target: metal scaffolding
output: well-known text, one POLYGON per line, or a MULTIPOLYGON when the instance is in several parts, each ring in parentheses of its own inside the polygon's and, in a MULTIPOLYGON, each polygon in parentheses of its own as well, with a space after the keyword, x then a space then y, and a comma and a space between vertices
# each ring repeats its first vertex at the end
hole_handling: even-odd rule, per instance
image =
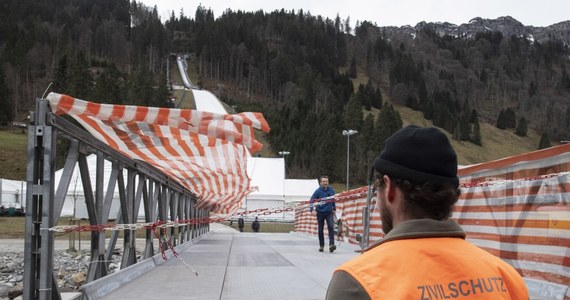
MULTIPOLYGON (((196 195, 146 162, 131 159, 98 140, 93 136, 64 118, 57 116, 50 111, 47 99, 37 99, 35 112, 31 112, 28 130, 27 165, 27 177, 24 264, 24 299, 61 299, 53 269, 54 241, 54 232, 49 230, 58 224, 72 177, 75 164, 79 167, 87 210, 90 225, 103 225, 113 221, 117 224, 132 224, 137 223, 141 201, 144 209, 144 222, 187 220, 208 217, 208 211, 194 209, 197 200, 196 195), (58 140, 68 140, 69 146, 61 178, 57 187, 55 185, 55 165, 58 140), (109 216, 115 189, 119 192, 120 208, 117 216, 109 216), (111 178, 105 183, 104 175, 104 160, 112 161, 111 178), (91 154, 96 154, 97 162, 95 170, 89 170, 86 157, 91 154), (91 182, 91 172, 95 172, 95 182, 91 182)), ((87 273, 86 284, 108 275, 109 262, 118 239, 120 232, 115 230, 107 241, 104 232, 91 231, 91 259, 87 273)), ((123 236, 123 252, 121 269, 138 263, 155 255, 153 244, 153 233, 151 229, 146 229, 144 254, 137 261, 136 250, 136 230, 126 229, 121 231, 123 236)), ((162 242, 169 242, 174 246, 194 239, 208 232, 209 223, 193 224, 171 227, 168 235, 161 229, 160 238, 162 242)))

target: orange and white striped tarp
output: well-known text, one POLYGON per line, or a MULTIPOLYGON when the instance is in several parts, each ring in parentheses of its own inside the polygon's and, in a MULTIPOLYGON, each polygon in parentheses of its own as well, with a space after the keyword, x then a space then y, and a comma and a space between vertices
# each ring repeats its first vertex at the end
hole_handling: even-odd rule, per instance
POLYGON ((466 231, 468 240, 508 262, 512 265, 527 279, 557 284, 561 286, 570 287, 570 171, 570 145, 562 145, 460 169, 458 173, 460 180, 462 194, 456 206, 453 217, 466 231))
MULTIPOLYGON (((459 170, 461 195, 454 211, 452 218, 460 224, 466 232, 468 240, 513 265, 525 278, 526 282, 540 282, 534 287, 545 288, 540 283, 548 283, 548 289, 558 285, 561 294, 570 293, 570 144, 550 148, 486 163, 466 167, 459 170)), ((337 208, 342 209, 343 224, 348 227, 349 239, 350 243, 357 243, 356 234, 363 234, 362 211, 366 204, 366 186, 337 195, 337 208)), ((301 207, 296 212, 296 230, 316 235, 316 218, 309 215, 308 210, 301 207)), ((383 235, 379 211, 371 212, 370 243, 380 239, 383 235)), ((375 209, 375 198, 370 208, 375 209)))
POLYGON ((192 191, 199 197, 197 206, 218 213, 226 214, 234 212, 241 204, 245 197, 251 190, 247 173, 247 149, 253 153, 261 150, 262 144, 255 139, 254 128, 268 133, 270 129, 262 114, 249 112, 230 115, 183 109, 163 108, 94 103, 55 93, 50 93, 47 98, 53 112, 60 115, 65 114, 69 115, 79 122, 86 130, 98 139, 132 159, 142 160, 154 166, 192 191))

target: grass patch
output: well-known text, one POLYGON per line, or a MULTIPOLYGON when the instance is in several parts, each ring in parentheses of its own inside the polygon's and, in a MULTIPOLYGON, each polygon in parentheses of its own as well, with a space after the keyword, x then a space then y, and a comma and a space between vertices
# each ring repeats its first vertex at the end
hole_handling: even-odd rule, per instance
POLYGON ((0 178, 15 180, 26 180, 26 173, 27 157, 26 153, 28 137, 26 129, 20 129, 16 130, 0 130, 0 178))
POLYGON ((23 238, 24 236, 25 221, 25 217, 0 217, 0 238, 23 238))
POLYGON ((181 89, 175 89, 177 90, 173 90, 173 96, 176 100, 175 101, 177 108, 184 109, 195 109, 196 106, 193 93, 189 90, 181 89))
POLYGON ((360 73, 358 73, 357 78, 353 79, 352 80, 353 85, 355 93, 358 89, 360 86, 361 85, 366 86, 369 80, 369 77, 364 74, 360 73))
MULTIPOLYGON (((537 150, 540 136, 535 130, 529 129, 526 137, 521 137, 516 135, 513 130, 503 130, 499 129, 492 124, 480 122, 482 141, 482 147, 469 142, 453 140, 448 132, 444 131, 447 136, 449 137, 453 147, 457 153, 459 165, 467 165, 487 162, 507 157, 526 153, 537 150)), ((422 112, 416 111, 404 106, 393 106, 401 115, 404 125, 414 124, 424 127, 433 126, 432 122, 423 118, 422 112)))
POLYGON ((189 66, 187 72, 190 80, 194 85, 198 85, 199 79, 200 81, 199 68, 200 70, 199 63, 193 54, 188 61, 189 66))

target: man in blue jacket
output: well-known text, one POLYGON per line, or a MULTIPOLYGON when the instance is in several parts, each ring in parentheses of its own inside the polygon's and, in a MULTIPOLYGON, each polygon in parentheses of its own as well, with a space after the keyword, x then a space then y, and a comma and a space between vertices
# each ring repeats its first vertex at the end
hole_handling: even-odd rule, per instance
POLYGON ((319 252, 323 252, 325 242, 324 241, 324 223, 326 219, 329 239, 329 250, 331 253, 336 249, 336 245, 334 243, 334 215, 336 208, 334 198, 335 193, 333 188, 329 186, 329 180, 327 176, 320 176, 320 187, 316 189, 311 198, 310 203, 310 211, 313 215, 313 208, 315 208, 318 224, 319 252))

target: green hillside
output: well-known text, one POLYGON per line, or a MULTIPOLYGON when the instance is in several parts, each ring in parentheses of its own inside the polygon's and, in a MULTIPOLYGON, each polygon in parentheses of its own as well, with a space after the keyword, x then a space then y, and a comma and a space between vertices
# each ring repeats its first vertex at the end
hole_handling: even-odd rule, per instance
MULTIPOLYGON (((481 132, 483 137, 482 146, 478 146, 470 142, 463 142, 451 139, 450 134, 444 131, 448 136, 458 156, 458 163, 461 165, 467 165, 480 163, 490 161, 537 150, 540 137, 535 131, 529 129, 527 138, 518 136, 511 130, 501 130, 493 125, 481 122, 481 132)), ((422 126, 433 126, 431 122, 424 119, 421 112, 414 111, 406 107, 396 107, 402 117, 405 126, 411 124, 422 126)))
MULTIPOLYGON (((453 140, 447 131, 443 130, 448 136, 458 156, 458 163, 461 165, 468 165, 481 163, 521 154, 537 150, 540 138, 540 134, 534 130, 529 129, 526 137, 521 137, 515 134, 513 130, 503 130, 499 129, 493 124, 481 122, 482 147, 469 142, 453 140)), ((421 111, 415 111, 405 106, 399 105, 394 106, 399 113, 403 121, 403 126, 413 124, 425 127, 433 125, 432 121, 425 119, 421 111)), ((264 157, 278 157, 278 153, 279 149, 275 149, 269 142, 264 133, 258 133, 256 137, 265 146, 260 155, 264 157)), ((359 72, 358 77, 352 80, 355 90, 362 84, 365 84, 369 79, 366 74, 359 72)), ((224 84, 226 93, 231 94, 240 92, 238 88, 234 87, 231 83, 224 84)), ((195 68, 189 68, 189 76, 198 76, 196 72, 195 68)), ((206 78, 203 83, 208 86, 212 86, 215 84, 206 78)), ((378 110, 373 107, 370 113, 377 114, 378 110)), ((338 161, 338 164, 345 165, 344 159, 338 161)), ((389 94, 383 86, 382 90, 384 94, 389 94)), ((178 71, 173 68, 172 73, 178 71)), ((340 72, 345 71, 340 68, 340 72)), ((553 145, 558 144, 553 141, 553 145)), ((268 124, 272 126, 275 124, 268 124)))
MULTIPOLYGON (((458 162, 462 165, 470 165, 495 160, 536 150, 539 142, 540 136, 535 130, 529 129, 527 137, 521 137, 514 134, 513 130, 501 130, 492 124, 481 122, 482 147, 469 142, 453 140, 449 133, 444 131, 449 136, 450 140, 458 155, 458 162)), ((17 130, 4 130, 0 131, 0 156, 0 178, 19 180, 24 180, 26 175, 26 166, 27 160, 26 155, 27 135, 23 129, 17 130)), ((401 116, 404 126, 411 124, 422 126, 433 126, 432 122, 424 118, 422 113, 400 105, 394 105, 401 116)), ((183 90, 174 90, 172 94, 179 108, 195 109, 195 103, 191 92, 183 90)), ((278 157, 279 149, 275 149, 270 143, 266 134, 258 132, 255 137, 265 146, 260 154, 263 157, 278 157)), ((180 76, 173 62, 170 71, 172 82, 176 85, 181 85, 180 76)), ((358 78, 353 80, 355 88, 369 79, 365 74, 359 74, 358 78)), ((230 82, 224 85, 228 94, 239 93, 239 90, 234 88, 230 82)), ((197 81, 198 75, 193 68, 189 68, 189 75, 193 81, 197 81)), ((371 113, 376 114, 379 110, 372 108, 371 113)), ((339 165, 344 165, 344 159, 338 161, 339 165)), ((204 84, 213 84, 207 79, 204 84)))
MULTIPOLYGON (((473 164, 495 160, 536 150, 541 136, 532 130, 529 130, 527 137, 520 137, 514 134, 512 130, 501 130, 490 124, 485 123, 481 123, 481 130, 483 138, 483 146, 478 146, 469 142, 462 142, 450 139, 458 155, 458 162, 462 165, 466 165, 473 164)), ((0 133, 0 144, 3 145, 0 149, 0 178, 16 180, 24 180, 26 169, 26 156, 27 134, 21 130, 2 130, 0 133)), ((431 121, 426 120, 422 117, 422 113, 403 106, 395 106, 402 117, 404 125, 413 124, 421 126, 432 126, 431 121)), ((264 144, 264 148, 260 155, 264 157, 278 157, 277 150, 271 147, 264 134, 258 134, 257 138, 264 144)))
POLYGON ((1 130, 0 133, 0 157, 0 178, 15 180, 24 180, 26 176, 26 168, 27 160, 26 156, 27 140, 27 135, 25 130, 1 130))

